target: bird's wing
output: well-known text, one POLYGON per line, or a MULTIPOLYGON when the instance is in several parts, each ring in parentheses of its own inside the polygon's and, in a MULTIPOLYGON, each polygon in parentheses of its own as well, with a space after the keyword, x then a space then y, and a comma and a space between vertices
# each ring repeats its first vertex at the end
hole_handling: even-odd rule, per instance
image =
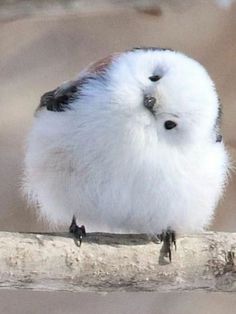
POLYGON ((63 112, 70 109, 70 103, 75 99, 79 98, 80 93, 82 88, 90 79, 95 79, 105 73, 111 62, 120 54, 113 54, 96 62, 89 65, 85 70, 81 72, 77 79, 70 81, 66 82, 57 88, 42 95, 39 106, 36 111, 39 111, 46 108, 47 110, 57 112, 63 112))
POLYGON ((68 109, 69 109, 69 105, 70 103, 75 97, 78 90, 78 85, 76 81, 71 81, 65 83, 57 88, 51 91, 45 93, 41 98, 40 103, 37 109, 37 111, 41 110, 41 109, 45 108, 50 111, 62 112, 68 109))

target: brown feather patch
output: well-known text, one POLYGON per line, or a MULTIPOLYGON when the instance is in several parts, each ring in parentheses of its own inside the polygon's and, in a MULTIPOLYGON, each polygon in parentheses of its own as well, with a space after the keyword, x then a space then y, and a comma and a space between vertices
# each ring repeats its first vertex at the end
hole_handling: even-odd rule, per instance
POLYGON ((115 54, 111 54, 106 57, 99 60, 89 65, 87 69, 85 71, 85 75, 88 74, 93 74, 98 75, 104 73, 110 65, 121 53, 113 53, 115 54))

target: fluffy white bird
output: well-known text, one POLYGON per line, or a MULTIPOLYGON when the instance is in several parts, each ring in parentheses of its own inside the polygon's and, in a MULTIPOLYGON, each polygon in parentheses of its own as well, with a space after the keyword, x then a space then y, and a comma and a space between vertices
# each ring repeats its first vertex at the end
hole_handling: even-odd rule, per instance
POLYGON ((55 224, 70 224, 73 214, 91 231, 99 231, 153 233, 157 234, 170 228, 178 232, 194 232, 201 231, 209 225, 227 180, 228 158, 220 132, 220 116, 221 110, 214 84, 204 68, 197 62, 181 53, 169 49, 147 48, 139 48, 110 56, 90 66, 81 73, 79 77, 43 95, 35 117, 32 129, 29 135, 25 163, 25 190, 30 200, 37 204, 41 214, 55 224))

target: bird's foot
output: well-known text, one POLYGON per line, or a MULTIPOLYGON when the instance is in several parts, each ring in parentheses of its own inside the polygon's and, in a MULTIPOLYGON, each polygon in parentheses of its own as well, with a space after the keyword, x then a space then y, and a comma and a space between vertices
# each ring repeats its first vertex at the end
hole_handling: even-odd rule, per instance
POLYGON ((173 261, 172 260, 172 248, 174 244, 175 250, 177 249, 176 242, 176 232, 173 230, 169 228, 165 231, 164 231, 158 236, 161 242, 163 242, 163 245, 162 252, 164 255, 164 256, 169 258, 169 262, 173 261))
POLYGON ((81 225, 80 227, 77 225, 75 216, 73 216, 71 224, 69 228, 69 232, 72 233, 76 240, 77 239, 79 242, 81 247, 83 237, 87 236, 86 235, 86 230, 84 225, 81 225))

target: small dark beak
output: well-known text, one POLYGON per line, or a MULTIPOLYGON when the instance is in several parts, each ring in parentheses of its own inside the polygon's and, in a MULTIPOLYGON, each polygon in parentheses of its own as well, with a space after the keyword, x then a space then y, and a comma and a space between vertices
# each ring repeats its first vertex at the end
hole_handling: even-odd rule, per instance
POLYGON ((156 102, 156 98, 154 97, 145 95, 144 98, 144 106, 148 109, 153 113, 154 113, 153 108, 156 102))

